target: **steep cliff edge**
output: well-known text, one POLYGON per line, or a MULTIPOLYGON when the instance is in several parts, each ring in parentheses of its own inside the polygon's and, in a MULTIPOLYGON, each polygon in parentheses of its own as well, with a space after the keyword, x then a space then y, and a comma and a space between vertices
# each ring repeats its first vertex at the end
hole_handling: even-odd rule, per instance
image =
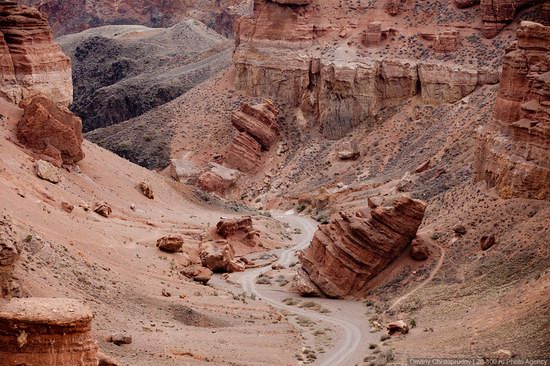
POLYGON ((33 8, 18 5, 14 2, 9 1, 0 4, 0 70, 2 74, 2 80, 0 86, 0 95, 15 103, 40 93, 46 94, 55 102, 68 106, 72 101, 73 88, 72 84, 70 59, 64 55, 59 46, 55 43, 45 15, 33 8))
MULTIPOLYGON (((390 28, 390 21, 372 22, 375 17, 363 9, 356 9, 357 13, 365 12, 365 20, 352 24, 343 21, 337 15, 340 10, 330 9, 334 4, 323 6, 307 4, 289 6, 285 4, 256 0, 253 17, 241 20, 236 37, 236 50, 233 58, 236 70, 235 83, 236 87, 254 96, 268 96, 290 108, 300 108, 312 125, 316 126, 327 138, 340 138, 356 126, 377 115, 381 109, 406 101, 418 94, 426 104, 453 103, 465 97, 481 85, 498 83, 498 68, 489 67, 478 60, 466 67, 460 56, 437 56, 448 49, 441 45, 442 36, 433 36, 433 45, 426 41, 419 41, 413 30, 390 28), (402 50, 412 51, 417 48, 423 50, 421 55, 406 55, 402 50), (386 52, 375 52, 382 44, 386 52)), ((459 53, 458 31, 452 33, 455 40, 448 54, 459 53)), ((463 50, 471 46, 461 45, 463 50)))
POLYGON ((503 72, 492 121, 480 131, 480 141, 474 164, 475 180, 485 180, 490 187, 494 187, 502 198, 521 197, 550 200, 550 60, 548 56, 550 49, 550 28, 537 23, 523 22, 517 33, 518 41, 511 46, 504 59, 503 72))

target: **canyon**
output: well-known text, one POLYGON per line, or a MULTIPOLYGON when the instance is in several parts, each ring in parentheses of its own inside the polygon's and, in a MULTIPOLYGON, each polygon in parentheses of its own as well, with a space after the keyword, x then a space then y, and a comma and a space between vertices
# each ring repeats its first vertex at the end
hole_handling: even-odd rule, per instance
POLYGON ((498 1, 356 2, 345 0, 259 0, 252 2, 120 1, 60 2, 45 0, 37 6, 48 14, 61 48, 55 41, 43 12, 9 1, 1 3, 0 169, 0 361, 33 365, 81 364, 86 365, 260 364, 267 365, 399 365, 417 357, 435 357, 525 360, 550 354, 546 320, 550 317, 548 260, 550 233, 550 15, 547 2, 498 1))

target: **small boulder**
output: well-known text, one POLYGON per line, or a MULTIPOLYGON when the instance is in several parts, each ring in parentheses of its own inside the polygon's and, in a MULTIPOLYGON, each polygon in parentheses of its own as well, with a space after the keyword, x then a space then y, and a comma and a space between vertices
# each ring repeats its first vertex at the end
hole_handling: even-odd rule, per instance
POLYGON ((485 359, 494 360, 508 360, 514 357, 514 353, 509 350, 504 349, 500 349, 496 351, 489 354, 485 357, 484 356, 485 359))
POLYGON ((178 236, 167 236, 161 238, 157 240, 156 245, 160 250, 166 252, 171 253, 175 253, 181 250, 182 247, 184 243, 183 238, 178 236))
POLYGON ((145 196, 150 199, 154 199, 154 194, 153 190, 150 185, 145 182, 140 182, 139 184, 139 188, 143 194, 145 196))
POLYGON ((200 265, 194 265, 183 268, 180 272, 183 275, 188 278, 192 279, 197 282, 199 282, 206 285, 212 276, 213 272, 209 269, 200 265))
POLYGON ((83 159, 84 155, 82 148, 83 137, 82 134, 82 123, 80 119, 66 108, 60 106, 45 96, 40 95, 31 99, 22 101, 19 106, 24 110, 23 115, 17 126, 17 137, 20 142, 27 147, 40 154, 47 160, 51 161, 60 166, 62 164, 73 164, 83 159))
POLYGON ((94 212, 106 218, 107 218, 111 215, 112 211, 111 207, 108 204, 104 203, 97 203, 94 208, 94 212))
POLYGON ((495 244, 496 240, 494 235, 492 234, 488 235, 481 238, 480 243, 481 248, 483 251, 487 250, 493 246, 495 244))
POLYGON ((342 150, 344 151, 339 151, 337 154, 339 159, 342 160, 356 160, 359 158, 360 154, 360 153, 356 151, 346 150, 342 150))
POLYGON ((406 334, 409 332, 409 327, 404 321, 400 320, 391 323, 387 325, 388 334, 392 335, 397 333, 406 334))
POLYGON ((71 213, 74 209, 74 205, 71 204, 67 202, 62 202, 61 205, 62 209, 68 213, 71 213))
POLYGON ((423 261, 429 258, 430 254, 430 252, 427 245, 426 244, 423 240, 419 238, 416 238, 412 241, 411 246, 411 257, 415 260, 419 261, 423 261))
POLYGON ((112 334, 109 340, 110 342, 115 344, 116 345, 131 344, 132 342, 132 337, 129 335, 125 333, 114 333, 116 334, 112 334))
POLYGON ((454 231, 456 235, 461 236, 465 235, 467 231, 465 227, 462 224, 458 224, 453 227, 453 231, 454 231))
POLYGON ((42 160, 38 160, 35 165, 36 175, 40 178, 55 184, 59 183, 61 179, 61 176, 57 168, 50 163, 46 161, 42 160))

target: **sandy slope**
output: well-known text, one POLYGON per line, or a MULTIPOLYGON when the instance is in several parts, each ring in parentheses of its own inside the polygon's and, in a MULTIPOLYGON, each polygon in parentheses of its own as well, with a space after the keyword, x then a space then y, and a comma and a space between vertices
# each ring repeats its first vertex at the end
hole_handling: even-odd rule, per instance
MULTIPOLYGON (((184 235, 187 250, 192 254, 200 235, 221 216, 232 216, 221 207, 209 207, 195 199, 190 191, 154 173, 134 165, 86 141, 83 147, 87 156, 80 164, 81 173, 62 172, 63 180, 55 186, 34 176, 32 157, 14 143, 14 126, 22 111, 1 101, 2 116, 0 143, 0 188, 2 195, 0 214, 11 218, 24 249, 24 256, 16 273, 32 296, 71 297, 81 299, 95 311, 94 334, 103 349, 131 365, 159 365, 194 364, 209 360, 210 364, 225 365, 281 365, 292 364, 294 350, 300 347, 298 335, 282 317, 262 302, 241 298, 213 288, 198 285, 180 277, 175 270, 183 255, 159 253, 154 244, 157 238, 170 233, 184 235), (122 348, 102 341, 113 332, 125 330, 133 336, 133 343, 122 348), (92 212, 86 212, 79 205, 91 205, 99 201, 107 201, 113 209, 113 215, 106 219, 92 212), (134 186, 142 180, 147 181, 155 191, 155 201, 148 200, 134 186), (59 207, 65 200, 76 207, 70 215, 59 207), (171 297, 161 296, 162 289, 171 293, 171 297), (132 203, 138 207, 135 212, 129 208, 132 203), (290 352, 278 352, 283 348, 290 352)), ((277 224, 266 219, 257 219, 255 225, 274 238, 280 238, 277 224)))

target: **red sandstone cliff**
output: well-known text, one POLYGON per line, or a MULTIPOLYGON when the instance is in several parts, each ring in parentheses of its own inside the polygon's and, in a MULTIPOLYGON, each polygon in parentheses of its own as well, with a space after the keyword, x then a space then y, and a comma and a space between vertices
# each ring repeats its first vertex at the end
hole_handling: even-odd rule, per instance
POLYGON ((66 105, 71 104, 73 91, 72 84, 70 59, 63 54, 59 46, 55 43, 45 15, 33 8, 18 5, 14 2, 7 2, 0 4, 0 71, 2 75, 2 80, 0 86, 0 95, 15 103, 42 92, 55 102, 66 105))
POLYGON ((550 58, 550 28, 537 23, 523 22, 517 32, 518 40, 510 48, 504 59, 502 78, 492 121, 480 131, 480 141, 474 167, 476 180, 485 180, 490 187, 494 187, 502 198, 524 197, 550 200, 550 58))

